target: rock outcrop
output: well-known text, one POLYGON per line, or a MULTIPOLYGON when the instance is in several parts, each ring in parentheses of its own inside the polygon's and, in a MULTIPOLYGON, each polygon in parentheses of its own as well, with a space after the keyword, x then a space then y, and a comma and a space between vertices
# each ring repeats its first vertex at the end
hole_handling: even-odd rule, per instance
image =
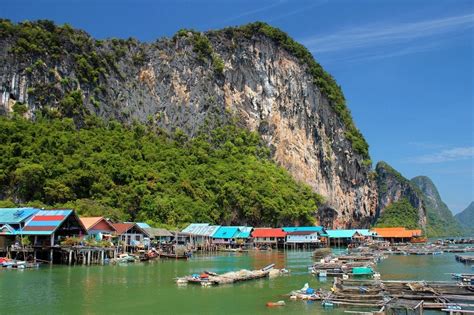
POLYGON ((422 193, 422 197, 426 208, 427 218, 427 232, 428 236, 435 237, 457 236, 461 235, 461 228, 448 207, 442 200, 438 191, 431 179, 425 176, 418 176, 410 180, 422 193))
POLYGON ((179 129, 192 137, 201 130, 233 120, 253 131, 257 131, 271 150, 273 159, 288 170, 297 180, 305 182, 326 198, 326 204, 319 212, 319 220, 331 227, 368 226, 377 212, 401 195, 407 195, 422 215, 424 211, 421 200, 405 183, 395 183, 395 178, 379 173, 379 183, 385 187, 377 208, 377 191, 371 176, 370 162, 367 150, 363 151, 365 141, 355 129, 349 114, 340 102, 336 104, 332 78, 316 66, 307 64, 290 46, 295 44, 276 31, 263 24, 255 26, 250 33, 245 27, 205 33, 181 31, 172 39, 164 38, 152 43, 141 43, 135 40, 94 40, 84 32, 74 30, 67 26, 59 27, 45 21, 14 26, 9 21, 3 21, 0 36, 0 111, 7 115, 12 112, 15 105, 26 105, 26 115, 33 118, 38 115, 72 116, 79 125, 86 114, 106 119, 115 119, 125 123, 136 121, 156 125, 171 132, 179 129), (276 36, 269 35, 269 31, 276 32, 276 36), (380 183, 382 179, 388 180, 385 184, 380 183))
POLYGON ((426 207, 423 201, 423 193, 407 179, 385 162, 379 162, 376 166, 378 198, 378 203, 376 213, 373 220, 374 224, 382 214, 384 209, 391 204, 405 197, 409 202, 418 212, 418 225, 424 229, 426 228, 427 221, 426 220, 426 207))
POLYGON ((459 213, 455 215, 456 220, 457 220, 463 229, 463 234, 465 235, 474 236, 474 202, 471 202, 469 206, 465 209, 459 213))

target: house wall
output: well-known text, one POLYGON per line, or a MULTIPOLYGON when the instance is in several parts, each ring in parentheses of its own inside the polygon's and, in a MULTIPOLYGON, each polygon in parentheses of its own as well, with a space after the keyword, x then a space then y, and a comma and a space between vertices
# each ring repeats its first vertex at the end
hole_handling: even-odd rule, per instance
POLYGON ((318 241, 318 237, 316 232, 315 234, 307 235, 287 235, 287 243, 317 243, 318 241))
POLYGON ((99 232, 104 233, 112 233, 114 230, 103 220, 101 220, 101 221, 94 226, 93 226, 91 230, 88 231, 89 234, 96 234, 99 232))
POLYGON ((254 243, 275 243, 277 242, 277 238, 273 237, 257 237, 255 238, 254 239, 254 243))
POLYGON ((133 241, 140 242, 140 244, 144 244, 144 236, 143 234, 133 233, 125 233, 121 235, 120 236, 119 238, 121 242, 126 242, 126 245, 131 246, 132 246, 133 242, 133 241))

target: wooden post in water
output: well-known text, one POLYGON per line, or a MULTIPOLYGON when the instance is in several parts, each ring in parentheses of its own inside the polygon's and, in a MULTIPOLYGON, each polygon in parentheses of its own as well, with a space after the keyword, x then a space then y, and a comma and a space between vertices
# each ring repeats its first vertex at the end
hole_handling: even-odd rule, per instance
POLYGON ((53 254, 54 238, 54 233, 52 233, 50 240, 50 264, 53 264, 53 254))

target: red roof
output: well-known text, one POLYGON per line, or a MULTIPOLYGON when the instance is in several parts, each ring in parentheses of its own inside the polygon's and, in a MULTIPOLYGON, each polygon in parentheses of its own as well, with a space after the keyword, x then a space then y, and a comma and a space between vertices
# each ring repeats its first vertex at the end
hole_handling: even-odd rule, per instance
POLYGON ((255 228, 252 233, 252 237, 285 237, 287 233, 285 232, 280 228, 255 228))

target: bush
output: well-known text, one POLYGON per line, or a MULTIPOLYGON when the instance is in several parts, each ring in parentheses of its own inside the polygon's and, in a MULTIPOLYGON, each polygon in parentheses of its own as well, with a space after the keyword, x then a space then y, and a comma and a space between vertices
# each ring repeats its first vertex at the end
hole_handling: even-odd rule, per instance
POLYGON ((156 134, 154 130, 137 123, 127 128, 114 121, 108 124, 91 124, 77 131, 71 119, 54 120, 39 119, 35 122, 0 117, 0 168, 5 173, 0 179, 0 195, 25 202, 40 201, 48 207, 75 209, 81 216, 105 216, 115 220, 140 221, 150 221, 158 225, 181 226, 194 221, 222 224, 272 225, 295 224, 312 224, 318 207, 323 201, 322 197, 316 194, 306 185, 296 182, 285 170, 269 160, 269 151, 261 142, 258 134, 230 125, 203 132, 195 138, 189 138, 179 129, 173 137, 162 133, 156 134))

